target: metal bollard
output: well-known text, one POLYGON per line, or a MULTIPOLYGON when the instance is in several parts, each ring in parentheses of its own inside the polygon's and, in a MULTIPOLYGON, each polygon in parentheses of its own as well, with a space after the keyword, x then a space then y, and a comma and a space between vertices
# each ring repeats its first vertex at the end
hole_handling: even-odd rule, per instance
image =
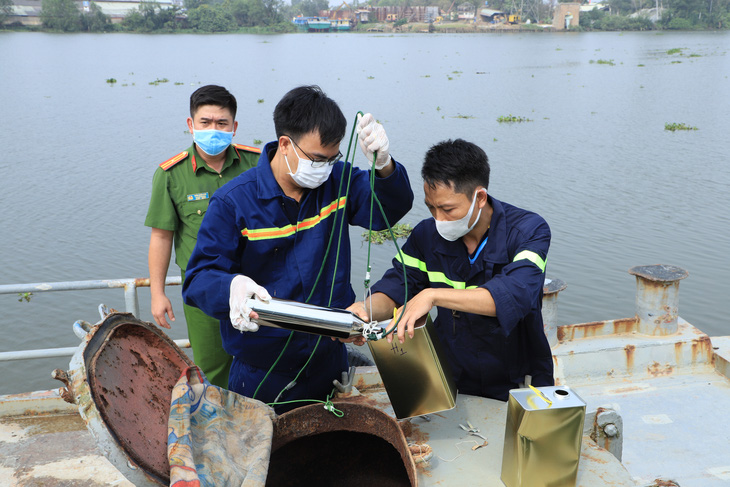
POLYGON ((557 300, 559 291, 566 289, 567 285, 563 280, 546 278, 544 284, 543 290, 542 311, 542 315, 545 333, 548 339, 549 345, 552 347, 558 344, 558 338, 557 334, 558 326, 557 318, 558 314, 558 305, 557 300))
POLYGON ((637 281, 636 304, 636 315, 638 322, 638 333, 646 335, 663 336, 678 333, 678 295, 679 281, 687 277, 689 272, 679 267, 668 265, 633 266, 628 272, 636 277, 637 281))
POLYGON ((600 407, 595 411, 586 413, 583 435, 588 435, 601 447, 607 450, 612 454, 620 461, 622 460, 623 434, 623 422, 622 418, 618 412, 611 408, 605 407, 600 407))

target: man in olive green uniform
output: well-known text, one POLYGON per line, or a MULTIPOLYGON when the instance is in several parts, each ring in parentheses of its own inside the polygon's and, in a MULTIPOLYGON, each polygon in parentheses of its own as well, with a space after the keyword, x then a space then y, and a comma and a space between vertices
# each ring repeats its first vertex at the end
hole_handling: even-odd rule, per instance
MULTIPOLYGON (((190 148, 162 163, 154 174, 152 192, 145 225, 152 228, 148 258, 151 294, 151 311, 156 322, 160 327, 171 328, 165 317, 175 320, 171 303, 165 292, 165 280, 174 245, 176 262, 182 272, 183 280, 187 264, 196 242, 199 228, 211 197, 218 188, 256 164, 261 150, 257 148, 234 144, 231 140, 237 129, 235 118, 237 106, 235 98, 224 87, 209 85, 197 89, 190 97, 190 117, 186 120, 194 141, 190 148)), ((200 367, 212 384, 227 388, 231 358, 223 349, 219 321, 206 315, 197 308, 183 305, 195 363, 200 367)))

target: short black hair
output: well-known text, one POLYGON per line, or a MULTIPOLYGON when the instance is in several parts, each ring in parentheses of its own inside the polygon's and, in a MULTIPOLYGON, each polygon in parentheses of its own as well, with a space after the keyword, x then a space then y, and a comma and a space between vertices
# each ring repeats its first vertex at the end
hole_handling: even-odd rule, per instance
POLYGON ((466 194, 471 199, 473 193, 479 185, 488 190, 490 168, 487 155, 481 148, 474 144, 461 139, 449 139, 433 146, 427 151, 422 168, 421 173, 424 183, 433 188, 439 184, 449 187, 453 184, 454 192, 466 194))
POLYGON ((336 102, 330 98, 317 85, 300 86, 289 91, 277 104, 274 111, 274 122, 277 139, 284 135, 296 138, 316 131, 320 137, 320 141, 323 146, 328 146, 339 142, 344 138, 347 123, 345 117, 336 102))
POLYGON ((206 85, 193 92, 190 98, 190 114, 192 118, 201 106, 208 105, 218 106, 231 111, 234 121, 236 115, 237 107, 237 103, 235 98, 228 90, 223 87, 215 85, 206 85))

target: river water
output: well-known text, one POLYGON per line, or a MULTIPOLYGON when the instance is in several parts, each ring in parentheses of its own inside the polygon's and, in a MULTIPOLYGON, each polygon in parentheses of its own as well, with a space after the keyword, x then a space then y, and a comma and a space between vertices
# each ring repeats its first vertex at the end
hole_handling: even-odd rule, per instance
MULTIPOLYGON (((559 324, 634 316, 635 279, 626 272, 633 265, 668 263, 686 268, 691 275, 680 284, 680 316, 713 335, 730 335, 724 302, 730 294, 730 226, 729 113, 730 32, 639 33, 402 35, 169 35, 0 33, 0 181, 0 247, 0 284, 139 277, 146 276, 149 229, 143 226, 153 173, 157 165, 191 144, 185 123, 190 93, 202 84, 215 83, 228 87, 239 101, 237 142, 251 145, 273 139, 272 110, 284 92, 300 84, 318 84, 339 103, 349 120, 360 110, 373 113, 386 127, 393 155, 408 167, 416 194, 414 209, 402 221, 413 224, 429 216, 424 204, 419 167, 427 147, 443 139, 461 137, 483 146, 492 163, 491 195, 541 213, 554 232, 546 274, 568 282, 559 299, 559 324), (686 123, 700 130, 673 132, 664 130, 665 123, 686 123), (530 123, 499 124, 496 118, 511 115, 528 118, 530 123)), ((30 302, 18 302, 18 296, 0 296, 0 351, 75 346, 79 342, 70 329, 76 319, 98 322, 98 303, 124 310, 122 291, 35 293, 30 302)), ((0 363, 0 394, 57 387, 49 377, 52 369, 69 367, 67 358, 0 363)), ((362 292, 366 247, 354 245, 353 286, 362 292)), ((174 338, 186 337, 179 288, 169 289, 178 318, 170 334, 174 338)), ((395 251, 391 245, 374 250, 373 277, 381 276, 395 251)), ((139 290, 142 319, 151 320, 148 289, 139 290)), ((361 239, 359 228, 351 232, 352 239, 361 239)))

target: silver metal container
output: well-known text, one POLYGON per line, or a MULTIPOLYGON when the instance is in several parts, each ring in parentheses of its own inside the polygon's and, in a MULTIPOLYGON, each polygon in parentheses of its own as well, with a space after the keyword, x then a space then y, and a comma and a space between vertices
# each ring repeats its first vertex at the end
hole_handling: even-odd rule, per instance
POLYGON ((247 301, 247 306, 258 314, 259 318, 254 321, 260 325, 285 329, 344 339, 362 335, 367 323, 351 312, 346 310, 318 306, 292 301, 273 298, 267 303, 253 298, 247 301))
POLYGON ((575 487, 579 461, 586 404, 576 393, 566 386, 544 386, 546 387, 517 389, 510 391, 508 403, 502 464, 501 479, 507 487, 575 487))

